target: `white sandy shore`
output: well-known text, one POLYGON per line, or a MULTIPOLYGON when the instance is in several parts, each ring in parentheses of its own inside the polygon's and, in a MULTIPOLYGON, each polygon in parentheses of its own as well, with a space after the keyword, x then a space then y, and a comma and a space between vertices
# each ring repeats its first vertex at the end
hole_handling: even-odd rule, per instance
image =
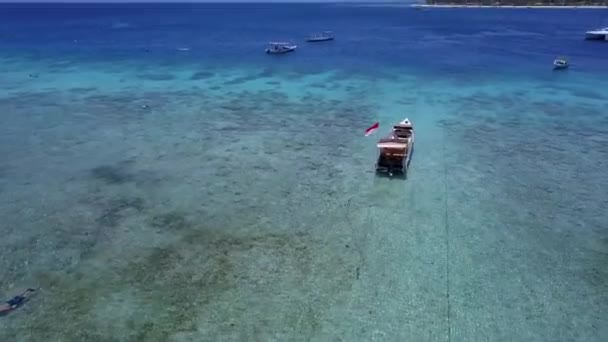
POLYGON ((539 9, 608 9, 608 6, 562 6, 540 5, 519 6, 507 5, 474 5, 440 4, 435 5, 419 4, 414 4, 410 7, 425 8, 509 8, 528 9, 532 8, 539 9))

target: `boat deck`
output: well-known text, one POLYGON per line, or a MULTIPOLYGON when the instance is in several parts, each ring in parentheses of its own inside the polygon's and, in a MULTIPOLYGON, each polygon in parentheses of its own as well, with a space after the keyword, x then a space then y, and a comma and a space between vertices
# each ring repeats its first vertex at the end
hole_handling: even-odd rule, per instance
POLYGON ((379 150, 379 154, 376 165, 376 172, 380 174, 386 174, 390 176, 397 175, 407 176, 407 173, 413 150, 414 136, 413 128, 409 122, 406 124, 395 125, 387 137, 380 139, 377 144, 379 150))

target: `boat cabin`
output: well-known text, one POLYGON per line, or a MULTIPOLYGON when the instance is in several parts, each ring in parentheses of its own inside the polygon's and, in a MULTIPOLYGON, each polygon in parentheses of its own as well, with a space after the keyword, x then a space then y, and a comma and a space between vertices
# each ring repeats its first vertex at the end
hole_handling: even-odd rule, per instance
POLYGON ((608 26, 604 28, 597 29, 595 30, 587 31, 586 34, 585 39, 590 40, 601 40, 608 41, 608 26))
POLYGON ((395 125, 394 124, 392 132, 397 138, 402 139, 407 139, 411 137, 413 132, 413 128, 411 122, 407 119, 395 125))
POLYGON ((391 176, 394 174, 406 175, 413 148, 414 134, 412 124, 407 119, 394 126, 388 136, 379 140, 377 146, 379 153, 376 165, 376 172, 387 174, 391 176))
POLYGON ((269 48, 273 50, 278 50, 284 48, 288 46, 288 43, 278 42, 270 42, 269 44, 269 48))
POLYGON ((554 69, 564 69, 568 67, 569 65, 569 64, 568 60, 564 57, 558 57, 558 58, 554 60, 553 65, 554 65, 554 69))
POLYGON ((317 42, 333 40, 334 38, 333 33, 330 31, 325 31, 321 33, 316 33, 309 36, 306 40, 310 42, 317 42))
POLYGON ((295 50, 296 46, 285 42, 271 42, 270 41, 269 46, 266 50, 267 53, 271 53, 274 54, 290 52, 295 50))

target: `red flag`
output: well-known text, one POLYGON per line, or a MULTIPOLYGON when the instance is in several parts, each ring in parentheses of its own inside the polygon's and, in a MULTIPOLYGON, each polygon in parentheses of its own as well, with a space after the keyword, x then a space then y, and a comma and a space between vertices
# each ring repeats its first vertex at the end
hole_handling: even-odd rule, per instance
POLYGON ((369 136, 370 135, 379 128, 379 122, 376 122, 370 127, 365 130, 365 136, 369 136))

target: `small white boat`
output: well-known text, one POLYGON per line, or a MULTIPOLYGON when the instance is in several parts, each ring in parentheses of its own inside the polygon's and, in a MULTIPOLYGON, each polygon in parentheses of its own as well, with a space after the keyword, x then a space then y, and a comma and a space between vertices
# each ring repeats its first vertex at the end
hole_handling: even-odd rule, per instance
POLYGON ((295 51, 297 47, 297 45, 292 45, 288 43, 280 42, 271 42, 269 43, 270 47, 265 50, 267 54, 282 54, 295 51))
POLYGON ((321 42, 334 40, 334 36, 331 31, 324 31, 324 32, 311 35, 305 40, 308 42, 321 42))
POLYGON ((558 57, 560 58, 555 59, 553 63, 554 67, 554 69, 564 69, 568 68, 569 64, 568 60, 567 59, 563 57, 558 57))
POLYGON ((608 41, 608 26, 604 28, 597 29, 595 30, 587 31, 585 37, 586 40, 601 40, 608 41))
POLYGON ((376 164, 376 172, 380 174, 386 174, 391 177, 395 174, 407 177, 407 173, 413 151, 414 139, 414 130, 411 122, 407 118, 395 125, 394 125, 388 136, 379 140, 377 144, 379 151, 379 155, 376 164))

